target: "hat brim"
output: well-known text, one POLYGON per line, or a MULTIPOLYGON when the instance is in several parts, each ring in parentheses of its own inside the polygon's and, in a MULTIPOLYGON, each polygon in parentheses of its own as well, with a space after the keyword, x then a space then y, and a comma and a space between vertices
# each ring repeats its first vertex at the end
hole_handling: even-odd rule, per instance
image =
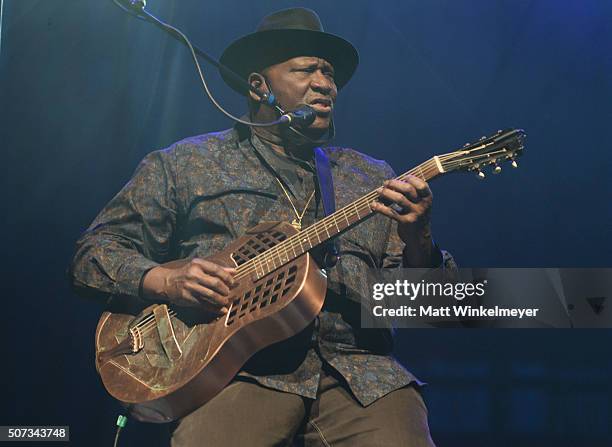
MULTIPOLYGON (((355 71, 359 61, 358 53, 355 47, 348 41, 338 36, 328 33, 318 31, 299 29, 281 29, 256 32, 239 38, 227 47, 220 58, 220 63, 228 67, 246 81, 250 73, 259 71, 265 68, 299 56, 311 56, 323 58, 333 65, 335 82, 339 91, 349 81, 355 71)), ((246 95, 248 91, 245 86, 221 72, 224 81, 233 89, 242 95, 246 95)))

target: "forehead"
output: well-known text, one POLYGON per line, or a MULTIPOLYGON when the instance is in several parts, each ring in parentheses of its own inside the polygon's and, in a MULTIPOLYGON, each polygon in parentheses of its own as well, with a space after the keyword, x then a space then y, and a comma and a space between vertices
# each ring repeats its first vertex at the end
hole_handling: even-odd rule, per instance
POLYGON ((299 57, 294 57, 276 65, 280 68, 286 67, 305 66, 320 66, 320 67, 333 70, 333 66, 330 62, 325 59, 319 57, 309 56, 297 56, 299 57))

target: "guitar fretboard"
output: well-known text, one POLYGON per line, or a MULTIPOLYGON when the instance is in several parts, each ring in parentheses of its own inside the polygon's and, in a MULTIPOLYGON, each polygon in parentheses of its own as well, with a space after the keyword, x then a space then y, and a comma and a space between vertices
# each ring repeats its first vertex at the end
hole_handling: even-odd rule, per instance
MULTIPOLYGON (((344 231, 364 220, 373 214, 371 204, 378 200, 379 188, 341 208, 329 215, 243 264, 239 270, 247 270, 254 273, 257 280, 321 244, 338 235, 344 231)), ((427 181, 444 172, 437 156, 425 162, 395 178, 401 180, 409 175, 413 175, 427 181)))

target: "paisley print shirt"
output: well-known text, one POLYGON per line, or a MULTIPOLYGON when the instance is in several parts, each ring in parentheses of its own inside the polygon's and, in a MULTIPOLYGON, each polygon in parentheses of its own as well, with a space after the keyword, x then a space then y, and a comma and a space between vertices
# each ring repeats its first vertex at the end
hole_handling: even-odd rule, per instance
MULTIPOLYGON (((106 297, 139 296, 141 281, 147 271, 161 263, 180 258, 205 257, 220 251, 230 242, 261 221, 292 221, 295 217, 293 208, 279 184, 280 179, 297 210, 301 212, 313 190, 317 192, 304 216, 303 227, 324 216, 312 163, 278 155, 267 144, 240 126, 225 131, 188 138, 166 149, 149 153, 139 165, 130 181, 106 206, 79 239, 70 269, 71 280, 78 293, 106 297)), ((418 380, 392 357, 392 329, 362 329, 360 324, 361 306, 369 306, 372 302, 367 273, 371 268, 398 268, 402 266, 404 245, 397 235, 395 222, 377 214, 339 236, 340 261, 328 270, 328 290, 323 310, 312 324, 294 337, 264 349, 251 358, 238 375, 237 380, 254 380, 264 386, 316 399, 321 368, 325 362, 342 376, 355 398, 365 406, 390 392, 418 380)), ((396 176, 388 164, 347 148, 331 147, 324 149, 330 159, 336 204, 339 208, 380 186, 384 180, 396 176)), ((448 252, 440 251, 431 267, 443 269, 451 273, 457 269, 448 252)), ((313 256, 321 262, 321 254, 314 250, 313 256)))

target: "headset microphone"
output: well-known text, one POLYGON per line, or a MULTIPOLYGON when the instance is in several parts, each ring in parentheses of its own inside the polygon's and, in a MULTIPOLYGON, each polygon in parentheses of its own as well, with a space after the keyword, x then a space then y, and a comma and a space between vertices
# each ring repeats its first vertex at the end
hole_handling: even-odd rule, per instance
POLYGON ((313 108, 309 106, 304 104, 297 109, 293 111, 285 113, 280 118, 282 122, 288 125, 300 127, 305 128, 309 126, 315 121, 316 117, 316 113, 313 108))

